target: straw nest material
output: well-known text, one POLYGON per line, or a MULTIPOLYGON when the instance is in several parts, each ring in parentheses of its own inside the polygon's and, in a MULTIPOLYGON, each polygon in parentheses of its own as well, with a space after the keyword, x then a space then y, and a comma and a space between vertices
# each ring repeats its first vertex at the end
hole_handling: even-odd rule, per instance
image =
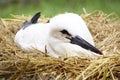
MULTIPOLYGON (((86 57, 76 58, 78 57, 72 57, 64 59, 63 61, 49 56, 47 56, 43 53, 39 51, 31 52, 25 52, 18 47, 16 45, 13 40, 14 40, 15 33, 17 32, 22 24, 26 19, 30 19, 30 17, 13 15, 11 19, 0 19, 0 79, 5 80, 107 80, 116 80, 120 79, 120 21, 118 17, 113 14, 109 14, 109 15, 106 14, 101 11, 96 11, 92 13, 86 13, 82 15, 81 15, 86 22, 94 38, 96 45, 96 47, 100 49, 104 54, 105 55, 94 59, 86 57)), ((43 17, 38 21, 46 22, 48 18, 43 17)))

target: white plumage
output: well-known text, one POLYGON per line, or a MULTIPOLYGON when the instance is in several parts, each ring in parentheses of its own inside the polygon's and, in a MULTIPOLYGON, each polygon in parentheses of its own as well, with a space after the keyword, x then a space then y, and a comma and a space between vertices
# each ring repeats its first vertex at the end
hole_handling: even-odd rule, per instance
POLYGON ((29 51, 30 49, 35 48, 35 50, 38 46, 39 48, 37 49, 42 48, 40 50, 44 51, 43 50, 44 48, 46 43, 47 43, 48 32, 48 28, 49 28, 48 24, 40 23, 36 23, 38 24, 33 24, 24 29, 20 29, 15 36, 15 42, 19 44, 17 45, 20 45, 21 48, 29 51))
POLYGON ((70 33, 74 36, 79 35, 80 36, 87 41, 93 45, 94 45, 94 43, 91 33, 89 31, 88 26, 87 28, 86 24, 80 16, 76 14, 72 13, 67 13, 63 14, 60 14, 50 19, 51 29, 56 29, 54 28, 58 29, 62 29, 60 30, 65 29, 69 31, 69 33, 70 33))
MULTIPOLYGON (((89 31, 85 23, 82 18, 78 15, 73 13, 64 13, 66 14, 61 14, 54 17, 49 20, 49 23, 36 23, 32 24, 32 23, 28 25, 27 26, 25 29, 22 28, 16 33, 15 38, 15 42, 23 49, 27 51, 34 51, 32 50, 37 49, 43 52, 45 52, 47 48, 47 54, 54 57, 58 58, 61 57, 63 58, 72 56, 76 56, 81 57, 83 55, 89 56, 93 57, 92 56, 101 54, 98 49, 98 52, 99 54, 94 53, 94 49, 93 52, 88 51, 86 47, 86 44, 84 45, 82 44, 81 46, 81 42, 77 39, 75 39, 80 37, 78 36, 80 36, 84 43, 86 43, 84 40, 85 40, 90 43, 90 44, 94 46, 94 42, 90 32, 89 31), (77 40, 77 42, 75 41, 73 40, 77 40)), ((92 48, 94 48, 93 46, 92 48)), ((24 25, 23 26, 24 28, 24 25)), ((88 47, 88 44, 87 45, 88 47)))

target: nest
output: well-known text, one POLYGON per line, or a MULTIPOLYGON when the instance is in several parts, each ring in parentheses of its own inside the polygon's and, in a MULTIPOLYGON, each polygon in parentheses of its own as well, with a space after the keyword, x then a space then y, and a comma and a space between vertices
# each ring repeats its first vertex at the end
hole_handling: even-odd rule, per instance
MULTIPOLYGON (((82 57, 80 58, 76 57, 72 57, 61 60, 48 56, 47 56, 43 53, 39 51, 31 52, 24 52, 24 51, 15 45, 14 41, 14 37, 16 33, 19 29, 22 24, 25 20, 30 18, 31 17, 24 16, 12 15, 12 19, 0 19, 0 79, 9 80, 69 80, 97 80, 116 80, 120 79, 120 23, 119 16, 118 18, 115 14, 111 14, 107 15, 101 11, 96 11, 91 13, 86 13, 82 15, 81 15, 86 22, 94 38, 96 45, 96 47, 100 49, 104 54, 105 55, 94 59, 86 57, 82 57)), ((48 18, 43 17, 38 21, 46 22, 48 18)))

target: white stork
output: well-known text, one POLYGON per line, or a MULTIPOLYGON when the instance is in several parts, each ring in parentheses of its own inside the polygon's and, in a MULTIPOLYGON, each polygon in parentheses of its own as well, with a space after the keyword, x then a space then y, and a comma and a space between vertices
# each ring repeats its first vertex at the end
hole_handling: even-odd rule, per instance
POLYGON ((34 49, 41 50, 39 51, 46 52, 47 49, 47 54, 49 55, 57 58, 62 57, 62 58, 74 56, 80 57, 84 55, 89 56, 91 57, 96 56, 102 55, 102 52, 98 50, 98 49, 94 47, 94 42, 90 32, 89 31, 89 30, 82 18, 78 15, 73 13, 68 13, 60 14, 50 19, 48 23, 37 23, 38 18, 40 17, 40 13, 36 13, 31 20, 25 22, 19 31, 16 33, 14 41, 24 50, 29 51, 34 51, 34 49))

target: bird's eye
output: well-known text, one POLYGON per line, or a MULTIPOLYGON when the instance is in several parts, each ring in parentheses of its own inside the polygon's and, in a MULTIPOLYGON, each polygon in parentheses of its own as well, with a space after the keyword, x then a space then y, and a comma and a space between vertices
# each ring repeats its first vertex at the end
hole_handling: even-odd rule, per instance
POLYGON ((71 34, 66 30, 64 29, 60 31, 61 33, 71 36, 71 34))

